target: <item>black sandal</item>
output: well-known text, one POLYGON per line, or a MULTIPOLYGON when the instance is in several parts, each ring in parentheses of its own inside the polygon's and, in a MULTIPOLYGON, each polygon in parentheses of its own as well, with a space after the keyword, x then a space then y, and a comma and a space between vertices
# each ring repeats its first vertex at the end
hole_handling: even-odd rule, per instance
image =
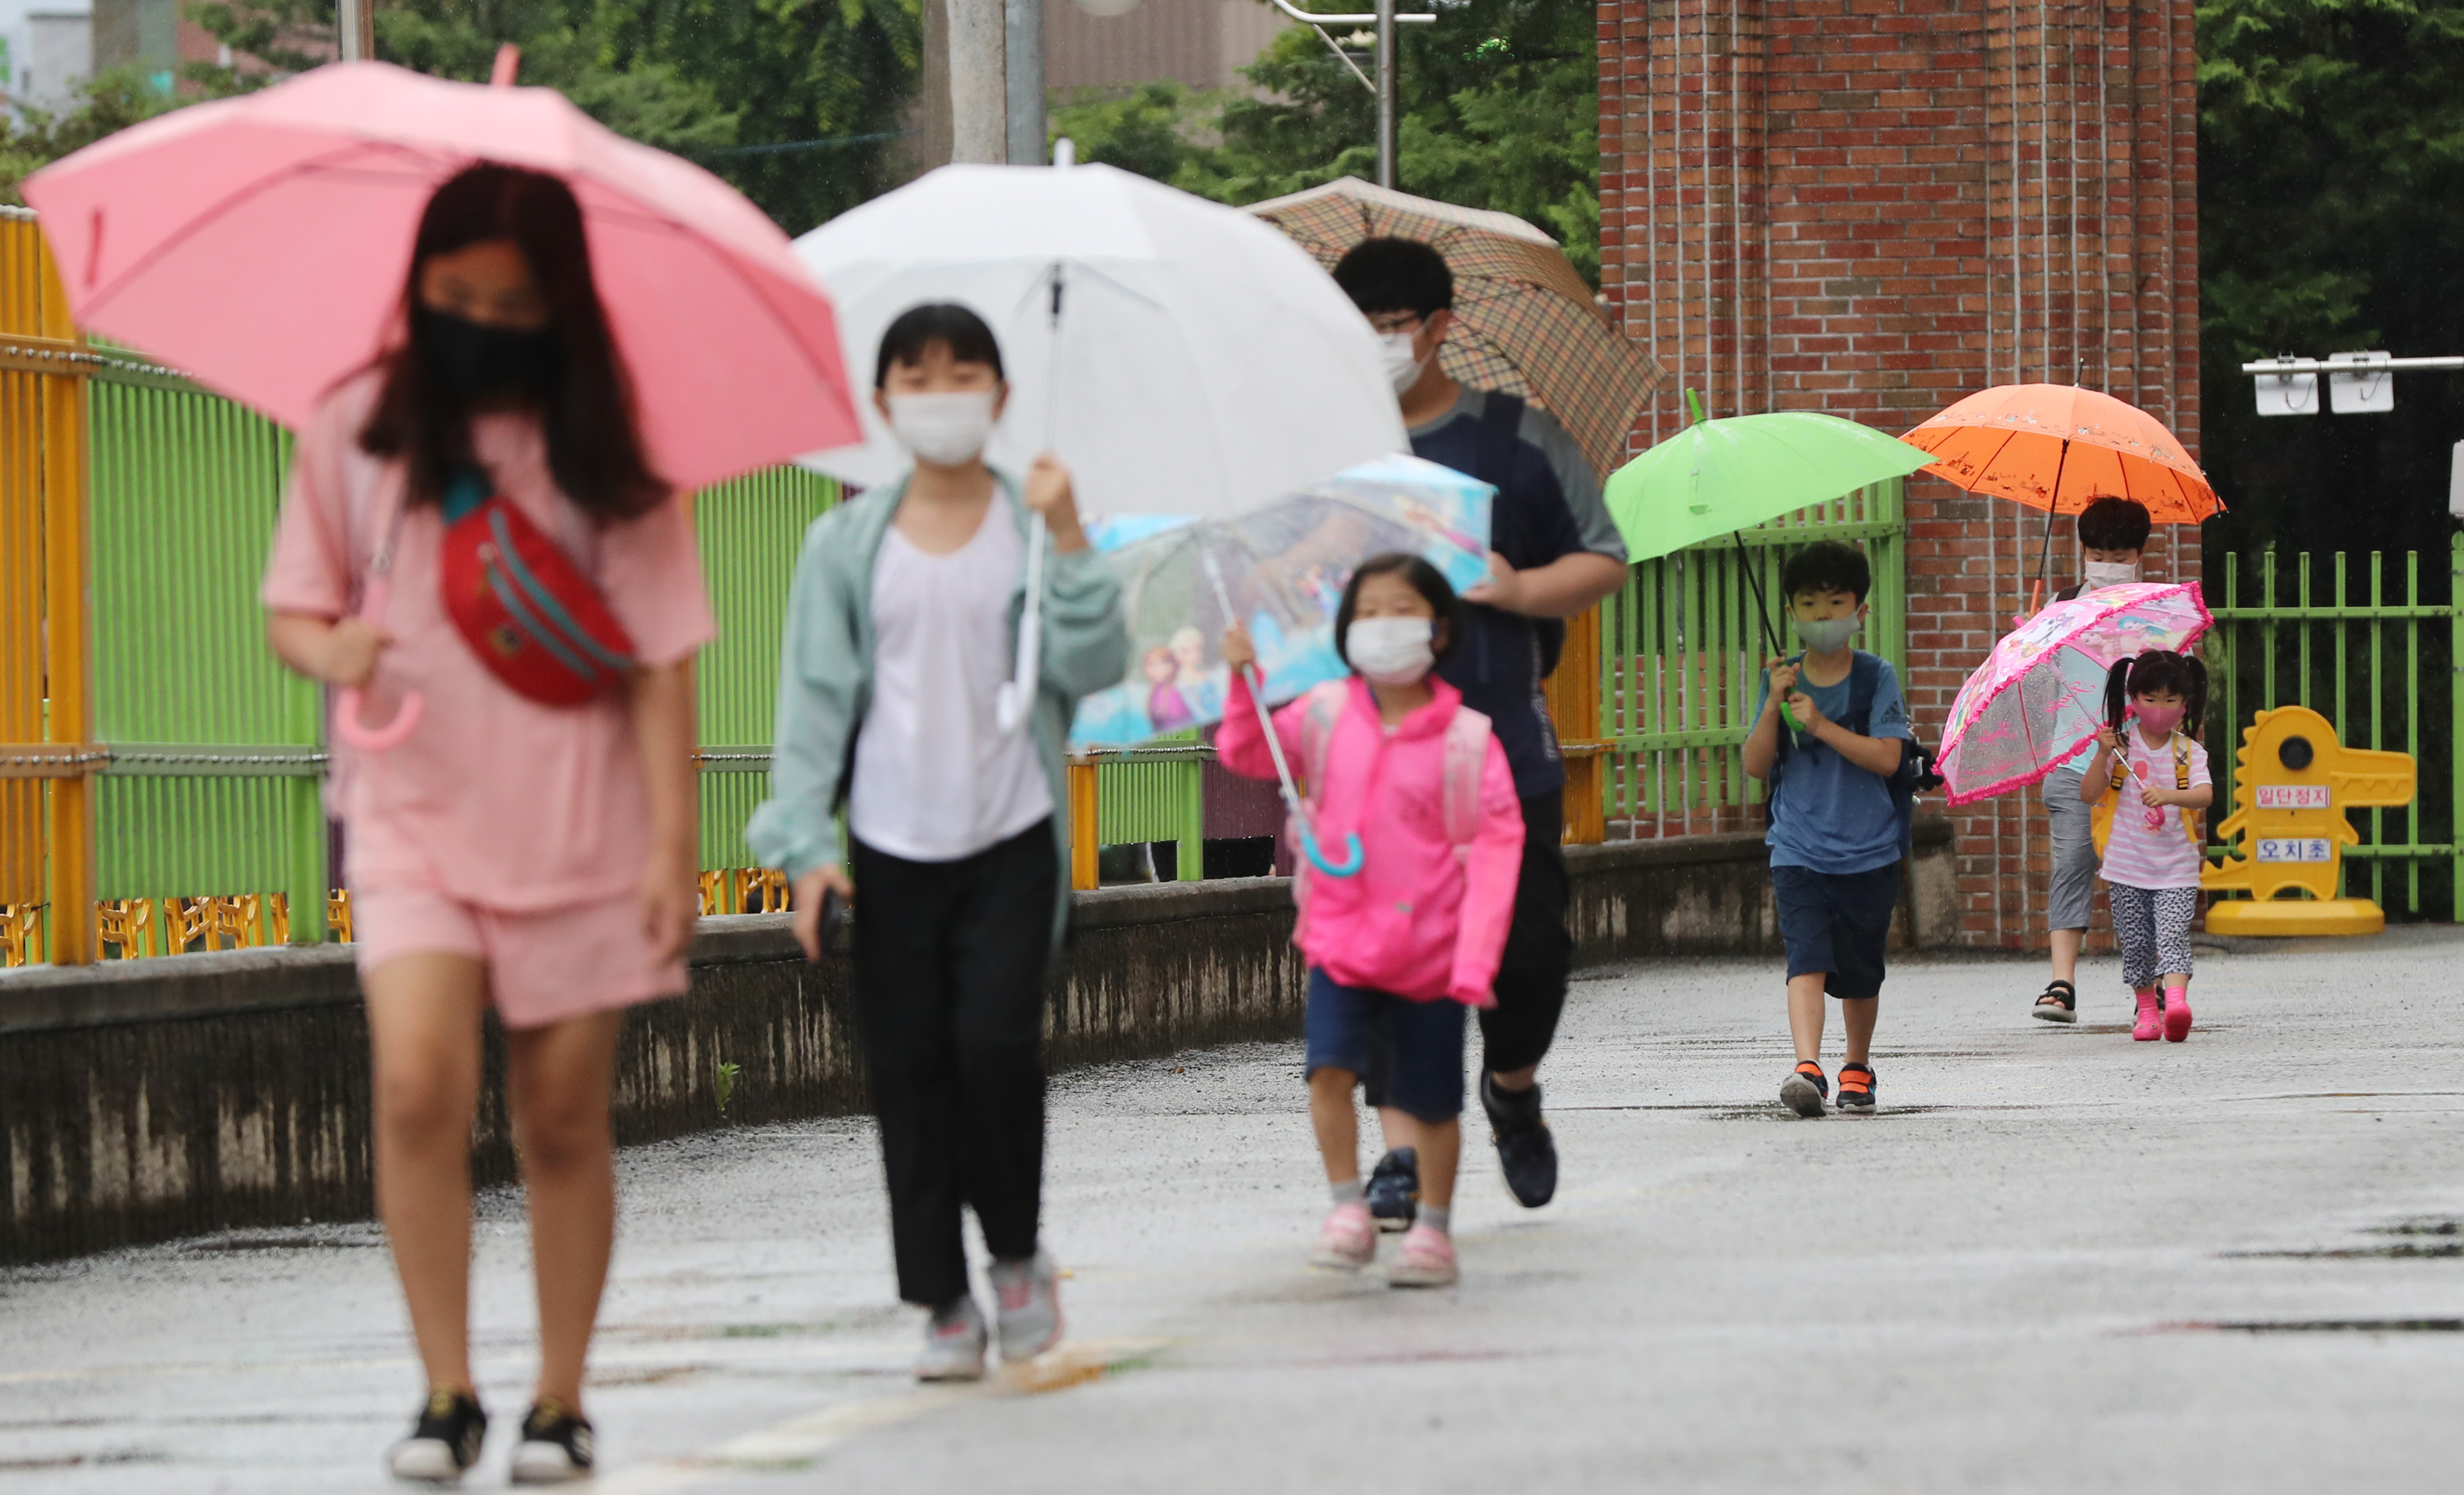
POLYGON ((2043 1020, 2061 1023, 2076 1023, 2076 988, 2072 982, 2055 978, 2037 999, 2033 1009, 2034 1016, 2043 1020))

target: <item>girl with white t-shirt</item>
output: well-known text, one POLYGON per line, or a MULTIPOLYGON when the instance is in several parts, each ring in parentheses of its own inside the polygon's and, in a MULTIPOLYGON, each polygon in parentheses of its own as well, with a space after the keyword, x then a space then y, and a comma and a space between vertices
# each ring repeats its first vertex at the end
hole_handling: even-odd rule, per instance
POLYGON ((827 512, 807 532, 788 603, 774 754, 774 792, 746 829, 755 851, 792 879, 795 929, 809 957, 819 959, 825 899, 845 900, 853 910, 854 981, 886 1165, 900 1297, 930 1311, 919 1379, 974 1379, 983 1375, 988 1330, 969 1286, 961 1209, 973 1208, 989 1250, 1001 1358, 1024 1360, 1059 1341, 1058 1271, 1038 1238, 1044 1133, 1043 989, 1067 914, 1066 734, 1079 698, 1119 681, 1130 658, 1119 587, 1082 531, 1067 470, 1047 454, 1035 462, 1023 493, 981 457, 1008 392, 996 337, 972 310, 947 303, 911 307, 884 332, 877 361, 875 405, 915 459, 909 476, 827 512), (1004 727, 998 703, 1015 658, 1024 595, 1028 525, 1047 525, 1037 696, 1023 722, 1004 727))
POLYGON ((2193 965, 2188 932, 2196 914, 2204 855, 2193 814, 2212 803, 2207 752, 2184 726, 2204 720, 2207 678, 2201 661, 2180 654, 2155 650, 2114 664, 2107 682, 2107 729, 2080 784, 2080 798, 2091 806, 2112 795, 2102 866, 2124 978, 2138 1001, 2133 1039, 2183 1041, 2192 1023, 2186 992, 2193 965))

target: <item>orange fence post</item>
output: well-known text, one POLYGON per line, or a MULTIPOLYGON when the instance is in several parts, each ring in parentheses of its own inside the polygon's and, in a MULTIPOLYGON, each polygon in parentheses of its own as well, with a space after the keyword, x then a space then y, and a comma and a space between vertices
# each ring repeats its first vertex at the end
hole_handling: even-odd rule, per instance
POLYGON ((1074 889, 1092 889, 1100 886, 1098 818, 1098 772, 1093 762, 1071 762, 1068 767, 1068 808, 1070 831, 1070 886, 1074 889))
POLYGON ((0 582, 0 662, 1 771, 42 783, 40 849, 16 822, 31 796, 13 785, 0 803, 0 893, 16 904, 38 880, 47 912, 47 954, 56 964, 91 962, 96 945, 92 721, 86 427, 87 360, 65 297, 31 215, 16 210, 0 221, 0 414, 11 457, 0 478, 0 525, 18 559, 0 582), (39 669, 39 735, 31 733, 24 665, 39 669), (33 637, 27 636, 24 587, 37 588, 33 637), (30 849, 49 867, 47 878, 27 864, 30 849))
POLYGON ((43 389, 50 364, 32 344, 41 335, 42 268, 40 238, 32 213, 0 207, 0 964, 18 965, 42 958, 41 914, 48 896, 45 836, 46 781, 34 761, 45 757, 43 633, 43 389))
POLYGON ((1565 645, 1558 666, 1543 688, 1559 738, 1565 761, 1565 841, 1569 844, 1598 844, 1606 839, 1601 714, 1600 610, 1595 607, 1568 621, 1565 645))

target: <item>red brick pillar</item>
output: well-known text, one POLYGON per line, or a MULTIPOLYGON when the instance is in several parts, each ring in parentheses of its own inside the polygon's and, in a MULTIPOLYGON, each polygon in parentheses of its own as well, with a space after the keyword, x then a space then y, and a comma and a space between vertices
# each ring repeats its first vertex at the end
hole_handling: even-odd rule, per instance
MULTIPOLYGON (((1783 409, 1821 410, 1898 432, 1989 384, 2079 382, 2147 409, 2198 453, 2195 129, 2191 0, 2053 5, 2022 0, 1608 0, 1599 6, 1602 280, 1613 309, 1674 377, 1633 436, 1638 450, 1677 428, 1683 387, 1700 389, 1713 415, 1783 409)), ((1937 737, 1953 693, 2025 602, 2047 529, 2044 515, 1919 477, 1909 485, 1908 696, 1923 736, 1937 737)), ((2011 796, 1958 813, 1963 934, 1971 944, 2040 946, 2045 854, 2042 810, 2032 796, 2011 796)), ((2146 574, 2196 577, 2200 562, 2195 533, 2159 530, 2146 574)), ((2070 525, 2055 526, 2051 574, 2076 574, 2070 525)))

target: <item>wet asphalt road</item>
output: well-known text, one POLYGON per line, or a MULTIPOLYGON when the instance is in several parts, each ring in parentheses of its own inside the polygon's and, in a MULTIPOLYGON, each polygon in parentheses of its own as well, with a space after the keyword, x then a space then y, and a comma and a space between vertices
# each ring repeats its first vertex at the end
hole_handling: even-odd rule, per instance
MULTIPOLYGON (((1564 1191, 1544 1212, 1517 1210, 1477 1147, 1457 1209, 1463 1283, 1417 1295, 1301 1266, 1324 1197, 1310 1152, 1296 1046, 1254 1045, 1061 1077, 1054 1091, 1046 1238, 1067 1266, 1071 1342, 1045 1365, 977 1391, 919 1392, 906 1375, 918 1326, 892 1299, 876 1151, 862 1120, 737 1130, 628 1152, 622 1239, 591 1390, 608 1492, 801 1495, 805 1491, 1696 1490, 2400 1490, 2453 1487, 2464 1449, 2464 935, 2441 928, 2252 953, 2204 951, 2189 1043, 2133 1045, 2114 962, 2091 963, 2082 1023, 2066 1030, 2027 1018, 2039 967, 1984 958, 1903 962, 1889 981, 1877 1050, 1882 1114, 1798 1122, 1773 1100, 1789 1063, 1778 973, 1769 961, 1662 963, 1583 973, 1545 1082, 1567 1165, 1564 1191)), ((378 1452, 406 1423, 419 1391, 381 1237, 360 1225, 251 1233, 0 1274, 0 1494, 379 1491, 378 1452)), ((517 1195, 485 1201, 474 1300, 484 1393, 499 1425, 473 1488, 500 1488, 528 1378, 528 1266, 517 1195)))

